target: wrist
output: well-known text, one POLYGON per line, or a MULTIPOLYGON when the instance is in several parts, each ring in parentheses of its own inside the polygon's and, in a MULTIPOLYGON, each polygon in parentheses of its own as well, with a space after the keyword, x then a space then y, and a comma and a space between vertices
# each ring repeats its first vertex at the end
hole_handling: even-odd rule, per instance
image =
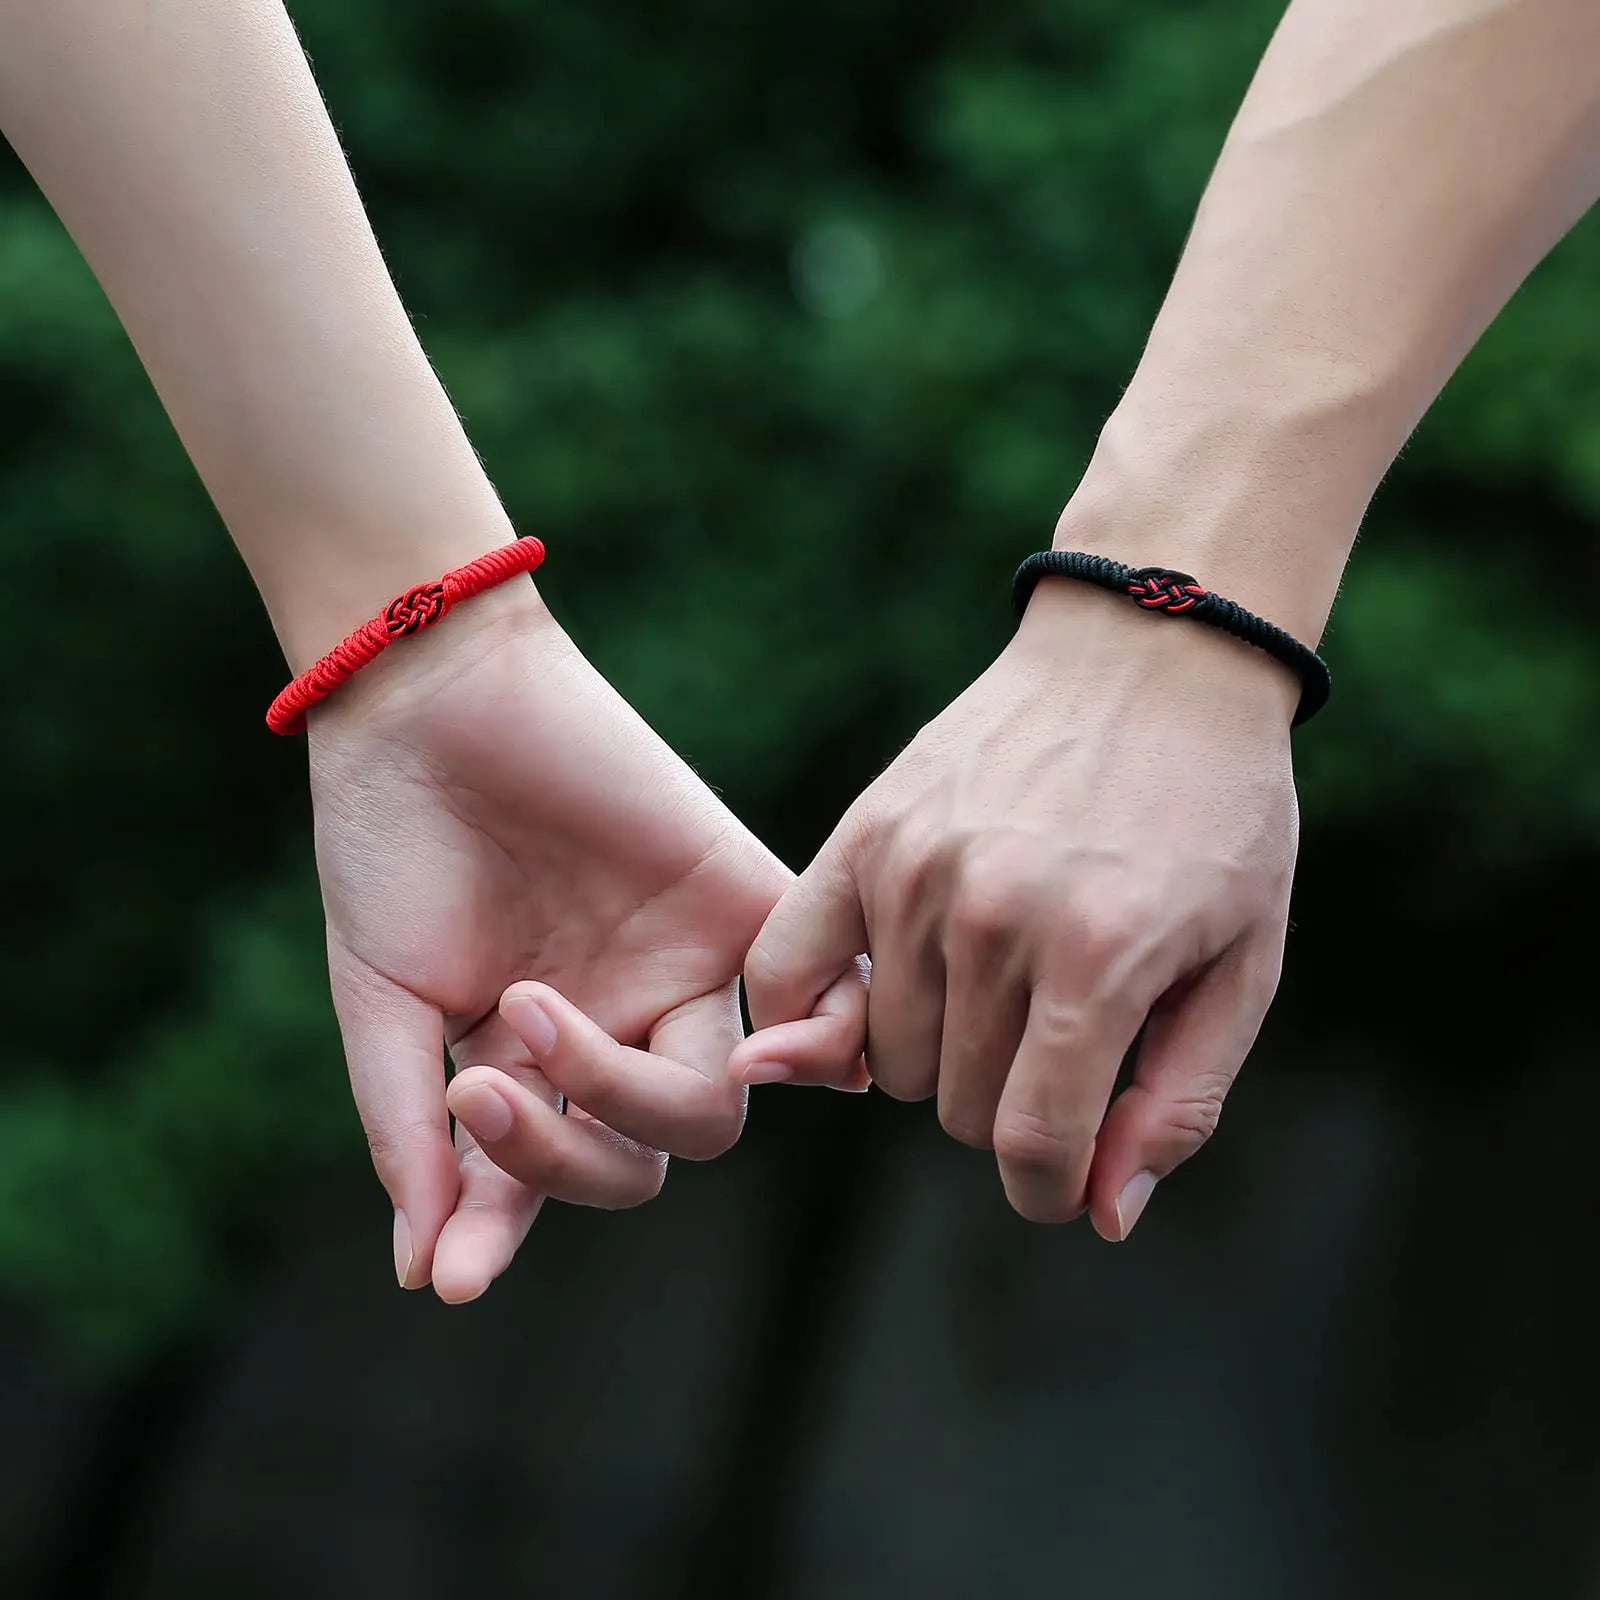
POLYGON ((1238 602, 1314 648, 1325 626, 1351 546, 1377 479, 1341 440, 1340 431, 1285 415, 1241 414, 1221 399, 1155 406, 1133 388, 1103 429, 1089 468, 1057 522, 1054 547, 1089 551, 1136 566, 1161 566, 1189 572, 1208 589, 1238 602))
POLYGON ((1089 696, 1099 714, 1136 719, 1150 716, 1155 708, 1184 720, 1199 720, 1218 728, 1278 729, 1286 737, 1301 703, 1303 687, 1295 673, 1259 649, 1200 622, 1149 614, 1123 597, 1086 582, 1047 575, 1036 584, 1013 645, 1042 674, 1089 696))
MULTIPOLYGON (((240 540, 250 550, 252 570, 292 673, 301 673, 375 615, 392 599, 417 584, 429 582, 515 539, 515 532, 497 504, 489 515, 479 508, 448 510, 430 525, 395 524, 381 528, 368 523, 331 520, 325 530, 312 537, 240 540)), ((491 610, 533 616, 542 609, 532 584, 518 581, 473 599, 471 606, 480 607, 497 595, 491 610)))
POLYGON ((399 639, 354 672, 306 712, 306 725, 314 741, 354 729, 413 727, 438 715, 472 684, 483 664, 505 649, 515 650, 541 671, 549 670, 563 651, 572 651, 571 643, 526 576, 519 573, 479 593, 462 597, 439 622, 399 639))

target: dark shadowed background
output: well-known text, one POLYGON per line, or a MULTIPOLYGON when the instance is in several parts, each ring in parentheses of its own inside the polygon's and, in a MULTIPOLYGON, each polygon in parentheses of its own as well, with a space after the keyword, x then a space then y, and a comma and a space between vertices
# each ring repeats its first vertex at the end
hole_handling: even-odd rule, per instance
MULTIPOLYGON (((393 1287, 387 1206, 367 1167, 327 1000, 301 747, 260 727, 283 667, 246 577, 89 272, 11 158, 0 167, 0 463, 7 1039, 0 1105, 0 1594, 23 1597, 545 1596, 962 1597, 1600 1596, 1595 1186, 1600 680, 1600 223, 1582 226, 1519 296, 1430 417, 1379 497, 1328 639, 1336 699, 1299 743, 1305 843, 1284 992, 1211 1149, 1164 1188, 1127 1247, 1016 1220, 986 1159, 940 1136, 931 1106, 758 1090, 744 1143, 710 1167, 677 1166, 660 1201, 630 1216, 547 1210, 511 1275, 457 1311, 393 1287)), ((776 8, 724 0, 300 0, 294 7, 407 303, 518 523, 552 548, 540 585, 586 651, 784 856, 800 864, 861 786, 1003 643, 1010 567, 1048 534, 1139 351, 1216 148, 1274 20, 1274 0, 838 0, 776 8)))

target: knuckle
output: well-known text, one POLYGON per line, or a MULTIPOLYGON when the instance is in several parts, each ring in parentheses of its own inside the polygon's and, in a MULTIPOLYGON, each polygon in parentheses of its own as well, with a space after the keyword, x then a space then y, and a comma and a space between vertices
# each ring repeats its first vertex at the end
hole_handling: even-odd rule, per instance
POLYGON ((1092 1135, 1069 1121, 1052 1121, 1034 1113, 1014 1110, 1000 1113, 993 1128, 993 1148, 1002 1166, 1017 1169, 1024 1173, 1063 1173, 1075 1169, 1092 1143, 1092 1135))
POLYGON ((1031 1001, 1028 1017, 1028 1030, 1050 1054, 1069 1056, 1083 1048, 1093 1035, 1093 1017, 1086 1002, 1077 996, 1036 994, 1031 1001))
POLYGON ((987 1118, 968 1107, 941 1104, 939 1108, 939 1122, 945 1132, 959 1143, 973 1149, 986 1150, 993 1147, 994 1139, 993 1118, 987 1118))
POLYGON ((712 1160, 726 1153, 737 1143, 743 1132, 747 1098, 742 1089, 735 1098, 719 1093, 716 1101, 685 1124, 673 1152, 689 1160, 700 1161, 712 1160))
POLYGON ((708 1158, 722 1155, 734 1147, 742 1135, 744 1123, 744 1111, 742 1105, 724 1112, 710 1122, 707 1133, 708 1158))
POLYGON ((521 1152, 517 1176, 531 1188, 571 1200, 592 1184, 585 1164, 575 1149, 553 1142, 527 1146, 521 1152))
POLYGON ((375 1126, 365 1128, 366 1141, 373 1166, 382 1178, 397 1174, 412 1162, 418 1159, 437 1141, 443 1137, 441 1130, 430 1122, 414 1120, 391 1125, 375 1126))
POLYGON ((1114 965, 1130 951, 1147 941, 1160 919, 1160 907, 1148 897, 1130 890, 1113 895, 1096 895, 1091 904, 1081 909, 1075 925, 1075 942, 1082 958, 1097 967, 1114 965))
POLYGON ((782 989, 787 977, 786 965, 781 940, 763 930, 747 953, 743 971, 744 981, 751 995, 769 996, 782 989))
POLYGON ((931 822, 913 815, 902 819, 892 832, 884 854, 885 880, 895 900, 908 904, 919 904, 940 889, 948 870, 949 846, 943 829, 931 822))
POLYGON ((1007 1199, 1013 1210, 1026 1221, 1037 1224, 1060 1224, 1072 1221, 1083 1212, 1083 1205, 1065 1185, 1052 1189, 1036 1187, 1007 1187, 1007 1199))
POLYGON ((595 1208, 611 1211, 630 1210, 646 1204, 659 1197, 664 1185, 667 1167, 666 1157, 662 1157, 641 1166, 636 1174, 631 1174, 625 1183, 594 1202, 595 1208))
POLYGON ((867 1057, 869 1074, 875 1086, 891 1098, 904 1103, 915 1103, 927 1100, 935 1093, 937 1086, 937 1068, 921 1067, 874 1056, 869 1043, 867 1057))
POLYGON ((997 873, 981 873, 974 871, 965 875, 957 888, 951 912, 951 923, 957 939, 974 946, 987 949, 1006 943, 1014 936, 1024 916, 1023 896, 1012 879, 997 873))
POLYGON ((1207 1074, 1189 1086, 1185 1092, 1169 1101, 1165 1109, 1166 1119, 1172 1131, 1197 1148, 1208 1142, 1215 1133, 1220 1121, 1225 1099, 1232 1082, 1232 1075, 1219 1072, 1207 1074))

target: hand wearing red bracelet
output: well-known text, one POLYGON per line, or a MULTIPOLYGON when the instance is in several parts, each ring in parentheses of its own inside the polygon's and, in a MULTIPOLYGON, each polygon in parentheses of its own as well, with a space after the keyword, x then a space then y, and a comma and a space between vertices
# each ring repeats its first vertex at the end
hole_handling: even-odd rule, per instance
POLYGON ((308 719, 317 854, 327 916, 331 980, 353 1088, 378 1172, 395 1205, 395 1267, 404 1286, 432 1284, 446 1301, 473 1299, 507 1266, 545 1196, 609 1208, 636 1205, 659 1191, 669 1152, 702 1159, 728 1148, 742 1128, 745 1092, 727 1078, 726 1062, 741 1033, 736 981, 747 946, 791 877, 591 667, 544 609, 532 585, 519 579, 480 596, 348 678, 308 719), (441 1046, 458 1068, 447 1094, 441 1046))

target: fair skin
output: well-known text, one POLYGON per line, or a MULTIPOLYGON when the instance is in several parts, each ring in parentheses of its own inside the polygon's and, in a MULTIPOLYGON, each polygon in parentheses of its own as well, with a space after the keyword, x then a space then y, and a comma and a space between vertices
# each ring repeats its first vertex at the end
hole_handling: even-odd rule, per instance
MULTIPOLYGON (((1267 1007, 1281 959, 1297 826, 1287 726, 1298 688, 1278 667, 1223 636, 1139 615, 1103 593, 1047 581, 1003 656, 863 795, 797 885, 585 664, 527 583, 495 592, 371 667, 311 720, 311 769, 334 994, 357 1101, 395 1216, 400 1281, 467 1300, 504 1269, 544 1195, 624 1206, 656 1192, 667 1151, 710 1156, 737 1136, 748 1082, 856 1084, 863 1042, 875 1080, 900 1098, 936 1097, 947 1129, 995 1152, 1013 1205, 1041 1221, 1089 1212, 1107 1238, 1125 1238, 1159 1180, 1205 1140, 1267 1007), (745 972, 758 1034, 738 1046, 734 978, 753 939, 745 972), (1116 1067, 1142 1029, 1135 1082, 1112 1103, 1116 1067), (445 1093, 444 1043, 461 1069, 445 1093)), ((1446 376, 1529 268, 1600 190, 1600 14, 1575 0, 1298 0, 1285 19, 1231 135, 1143 360, 1056 532, 1059 546, 1187 569, 1310 642, 1320 634, 1360 519, 1382 473, 1446 376)), ((0 120, 99 273, 257 581, 292 666, 302 668, 395 592, 508 538, 506 519, 403 315, 287 19, 273 0, 170 0, 129 17, 86 0, 0 0, 0 120)))
MULTIPOLYGON (((668 1152, 704 1159, 737 1139, 746 1095, 725 1068, 740 1033, 736 981, 748 945, 791 876, 603 681, 552 619, 533 584, 522 580, 462 605, 444 627, 390 651, 310 719, 310 770, 334 999, 355 1096, 379 1175, 395 1206, 394 1261, 401 1284, 468 1301, 505 1269, 545 1196, 610 1207, 637 1204, 659 1190, 668 1152), (446 1090, 445 1047, 460 1070, 446 1090)), ((260 589, 291 667, 300 671, 398 592, 510 540, 511 527, 400 305, 290 23, 276 0, 163 0, 159 6, 107 7, 98 0, 0 0, 0 122, 98 274, 260 589)))
MULTIPOLYGON (((1097 589, 1047 579, 1003 655, 868 788, 766 923, 745 968, 755 1034, 732 1058, 742 1082, 820 1082, 862 1037, 873 1081, 900 1099, 936 1097, 942 1125, 961 1142, 994 1151, 1009 1200, 1025 1217, 1058 1222, 1086 1212, 1108 1240, 1127 1237, 1157 1184, 1207 1139, 1272 997, 1283 951, 1298 825, 1288 729, 1299 685, 1273 661, 1202 627, 1152 617, 1097 589), (870 952, 873 976, 826 1036, 798 1028, 854 956, 870 952), (1143 1029, 1132 1083, 1113 1099, 1117 1068, 1143 1029)), ((1527 272, 1600 193, 1600 9, 1582 0, 1295 0, 1234 124, 1140 365, 1056 531, 1056 546, 1185 570, 1309 642, 1318 640, 1368 500, 1424 409, 1527 272)))

